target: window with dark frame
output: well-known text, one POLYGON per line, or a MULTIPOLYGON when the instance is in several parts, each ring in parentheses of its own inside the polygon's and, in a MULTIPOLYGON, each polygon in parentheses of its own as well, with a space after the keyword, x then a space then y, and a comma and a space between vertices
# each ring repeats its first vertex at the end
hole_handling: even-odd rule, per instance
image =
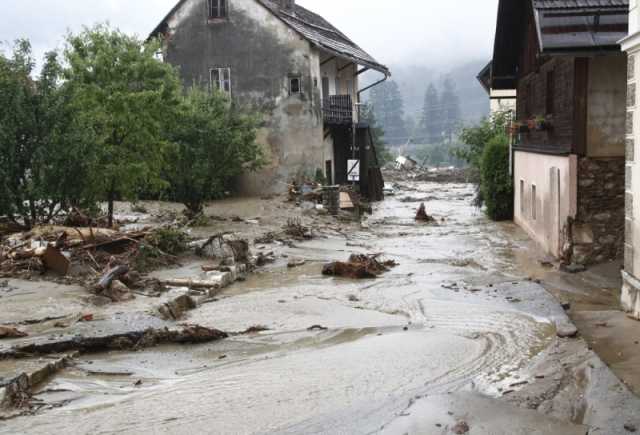
POLYGON ((301 78, 297 76, 293 77, 289 77, 289 93, 290 95, 302 93, 301 78))
POLYGON ((208 15, 209 19, 217 19, 226 18, 228 11, 227 4, 227 0, 208 0, 208 15))
POLYGON ((210 71, 210 78, 211 88, 218 90, 227 94, 231 96, 231 68, 227 67, 220 67, 216 68, 212 68, 210 71))

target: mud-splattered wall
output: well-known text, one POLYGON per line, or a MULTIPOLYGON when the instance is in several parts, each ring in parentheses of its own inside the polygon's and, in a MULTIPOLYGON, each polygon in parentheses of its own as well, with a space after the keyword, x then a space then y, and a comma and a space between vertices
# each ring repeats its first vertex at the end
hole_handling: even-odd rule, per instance
POLYGON ((210 68, 220 67, 231 68, 231 95, 236 103, 258 107, 263 112, 264 126, 258 136, 269 162, 268 166, 257 173, 242 176, 238 183, 239 192, 246 194, 260 194, 286 191, 286 183, 296 176, 313 175, 317 169, 324 169, 326 160, 332 160, 331 149, 323 144, 323 125, 321 109, 319 52, 300 36, 255 0, 229 0, 228 19, 208 20, 207 0, 189 0, 169 19, 165 47, 165 60, 178 66, 185 86, 197 85, 209 86, 210 68), (302 93, 290 95, 289 84, 290 77, 300 77, 302 85, 302 93))

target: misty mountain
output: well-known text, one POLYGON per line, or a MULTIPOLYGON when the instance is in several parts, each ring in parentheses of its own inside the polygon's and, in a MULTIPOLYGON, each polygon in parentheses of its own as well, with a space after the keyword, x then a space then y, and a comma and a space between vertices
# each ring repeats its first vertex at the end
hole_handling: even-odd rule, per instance
MULTIPOLYGON (((477 75, 486 64, 487 60, 475 60, 448 67, 431 67, 419 65, 411 65, 405 64, 391 65, 392 78, 398 85, 404 101, 404 112, 407 117, 413 117, 416 121, 420 119, 426 90, 430 83, 440 90, 446 76, 450 75, 455 85, 461 104, 461 113, 463 121, 466 125, 474 123, 489 114, 489 99, 487 94, 476 79, 477 75)), ((371 83, 379 77, 373 75, 365 77, 364 82, 371 83)))

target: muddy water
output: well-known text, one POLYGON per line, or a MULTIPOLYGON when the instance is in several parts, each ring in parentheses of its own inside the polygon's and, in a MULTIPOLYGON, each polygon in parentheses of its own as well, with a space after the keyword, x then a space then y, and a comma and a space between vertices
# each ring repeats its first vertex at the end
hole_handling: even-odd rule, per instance
MULTIPOLYGON (((519 284, 514 256, 525 236, 511 225, 490 223, 471 205, 472 187, 464 185, 418 184, 379 205, 361 232, 344 237, 320 239, 282 251, 289 258, 307 259, 307 265, 288 271, 284 260, 228 290, 219 301, 205 305, 192 313, 187 321, 230 331, 241 331, 256 324, 270 329, 260 334, 235 336, 224 342, 195 347, 170 347, 131 354, 118 353, 94 356, 60 375, 38 396, 52 407, 37 415, 9 421, 0 426, 0 433, 184 433, 186 428, 195 433, 370 433, 374 432, 405 433, 407 424, 398 424, 416 398, 452 393, 471 394, 464 399, 478 405, 477 393, 496 398, 512 386, 533 376, 528 367, 542 358, 555 338, 555 326, 549 317, 552 301, 540 296, 534 304, 518 299, 519 285, 531 294, 530 284, 519 284), (379 279, 358 282, 322 277, 320 273, 324 261, 347 258, 351 252, 382 252, 401 264, 379 279), (439 223, 419 226, 412 219, 421 199, 439 223), (418 202, 402 202, 409 195, 418 202)), ((510 410, 491 404, 493 411, 508 417, 510 410)), ((532 425, 545 417, 537 414, 525 420, 532 425)), ((529 432, 502 432, 489 428, 487 433, 525 433, 529 432)), ((551 428, 534 433, 561 433, 551 428)))

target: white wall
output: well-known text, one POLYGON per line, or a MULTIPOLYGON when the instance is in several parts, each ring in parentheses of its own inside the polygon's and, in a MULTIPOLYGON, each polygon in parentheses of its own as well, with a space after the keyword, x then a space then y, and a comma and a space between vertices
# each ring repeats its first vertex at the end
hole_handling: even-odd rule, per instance
POLYGON ((555 156, 519 151, 515 151, 514 156, 514 221, 520 226, 552 256, 560 256, 564 240, 562 236, 562 232, 569 217, 575 217, 577 209, 577 159, 575 155, 567 156, 555 156), (559 177, 554 179, 551 174, 553 170, 558 170, 559 177), (532 193, 534 184, 536 188, 535 202, 532 193), (552 186, 552 180, 556 183, 556 187, 552 186))

